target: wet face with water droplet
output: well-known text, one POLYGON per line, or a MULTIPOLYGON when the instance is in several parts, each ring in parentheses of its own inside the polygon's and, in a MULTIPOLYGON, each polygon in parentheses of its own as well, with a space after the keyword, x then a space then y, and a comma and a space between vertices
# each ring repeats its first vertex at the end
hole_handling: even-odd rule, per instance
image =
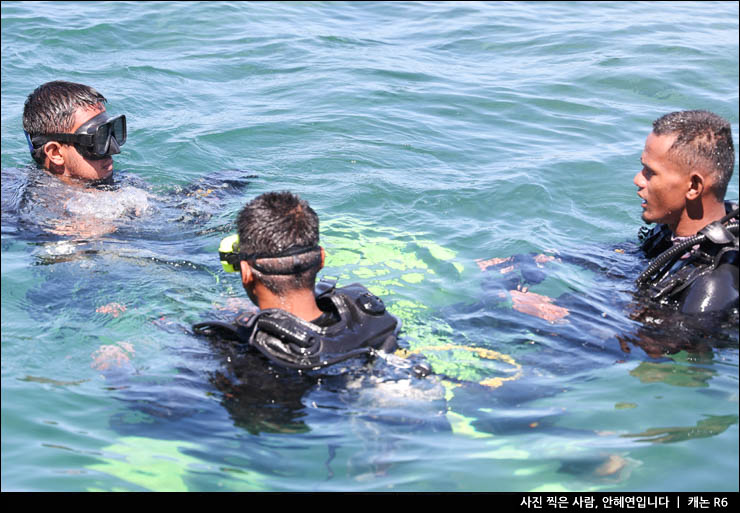
POLYGON ((651 133, 647 138, 641 160, 642 168, 634 177, 634 183, 639 189, 637 193, 642 200, 642 219, 647 223, 666 223, 672 230, 676 227, 686 206, 686 194, 691 188, 691 176, 669 151, 676 138, 674 134, 658 135, 651 133))
MULTIPOLYGON (((89 159, 82 156, 73 144, 61 144, 53 141, 45 144, 45 151, 47 156, 48 168, 63 179, 71 179, 89 181, 106 179, 113 174, 113 162, 112 157, 106 157, 102 159, 89 159)), ((105 111, 104 106, 99 105, 96 107, 87 109, 79 108, 75 111, 74 123, 69 133, 73 133, 82 125, 94 117, 105 111)))

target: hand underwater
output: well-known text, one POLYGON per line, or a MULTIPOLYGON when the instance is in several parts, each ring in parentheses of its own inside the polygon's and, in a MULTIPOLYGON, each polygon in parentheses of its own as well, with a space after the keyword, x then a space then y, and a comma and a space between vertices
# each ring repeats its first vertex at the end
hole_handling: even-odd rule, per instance
POLYGON ((565 308, 552 304, 553 299, 549 297, 530 292, 525 289, 510 290, 510 294, 513 302, 513 308, 519 312, 538 317, 552 323, 560 320, 569 315, 569 311, 565 308))
POLYGON ((119 342, 118 345, 104 345, 94 352, 92 356, 94 361, 90 366, 99 371, 103 371, 113 366, 119 367, 129 362, 131 357, 133 357, 135 353, 133 345, 127 342, 119 342))
POLYGON ((78 238, 95 238, 115 232, 117 227, 109 223, 102 222, 98 220, 76 220, 72 221, 59 221, 54 228, 50 230, 53 234, 65 236, 72 236, 78 238))

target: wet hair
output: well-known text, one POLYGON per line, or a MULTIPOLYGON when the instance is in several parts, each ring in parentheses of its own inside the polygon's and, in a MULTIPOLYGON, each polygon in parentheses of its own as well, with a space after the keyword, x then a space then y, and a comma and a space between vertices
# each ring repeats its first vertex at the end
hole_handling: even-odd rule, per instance
MULTIPOLYGON (((287 191, 264 193, 246 204, 237 216, 237 226, 240 243, 239 251, 244 254, 278 254, 294 248, 319 246, 319 217, 306 201, 287 191)), ((253 274, 273 293, 280 295, 292 290, 307 289, 313 290, 317 273, 321 269, 318 261, 315 266, 297 274, 264 274, 252 268, 253 274)), ((258 258, 259 265, 272 272, 290 272, 294 265, 306 264, 317 259, 320 249, 297 255, 278 258, 258 258)))
POLYGON ((653 134, 658 135, 669 135, 676 134, 677 138, 669 150, 681 163, 691 168, 698 166, 711 173, 714 179, 713 192, 719 201, 723 200, 734 169, 734 150, 730 123, 721 117, 711 112, 700 110, 691 110, 670 113, 663 116, 653 122, 653 134))
MULTIPOLYGON (((31 138, 40 135, 52 133, 68 133, 74 125, 75 112, 79 109, 89 109, 97 107, 107 102, 106 98, 93 88, 82 84, 63 81, 50 81, 36 88, 27 98, 24 105, 23 118, 23 127, 31 138)), ((31 153, 35 161, 41 166, 44 162, 44 156, 42 146, 31 153)))

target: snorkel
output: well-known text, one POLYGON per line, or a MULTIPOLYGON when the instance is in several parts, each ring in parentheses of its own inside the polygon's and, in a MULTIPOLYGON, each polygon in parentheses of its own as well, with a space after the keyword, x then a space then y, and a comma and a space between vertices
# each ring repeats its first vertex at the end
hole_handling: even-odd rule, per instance
POLYGON ((230 273, 239 271, 235 266, 239 261, 238 253, 239 243, 239 238, 238 234, 233 234, 222 239, 218 250, 221 263, 224 271, 230 273))

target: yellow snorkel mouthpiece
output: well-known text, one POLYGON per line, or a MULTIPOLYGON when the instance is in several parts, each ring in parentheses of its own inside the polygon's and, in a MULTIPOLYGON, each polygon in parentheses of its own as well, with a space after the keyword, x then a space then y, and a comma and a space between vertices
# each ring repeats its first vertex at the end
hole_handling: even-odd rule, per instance
POLYGON ((219 248, 220 261, 225 272, 238 272, 238 267, 239 259, 238 255, 239 247, 239 238, 238 234, 233 234, 222 239, 219 248))

